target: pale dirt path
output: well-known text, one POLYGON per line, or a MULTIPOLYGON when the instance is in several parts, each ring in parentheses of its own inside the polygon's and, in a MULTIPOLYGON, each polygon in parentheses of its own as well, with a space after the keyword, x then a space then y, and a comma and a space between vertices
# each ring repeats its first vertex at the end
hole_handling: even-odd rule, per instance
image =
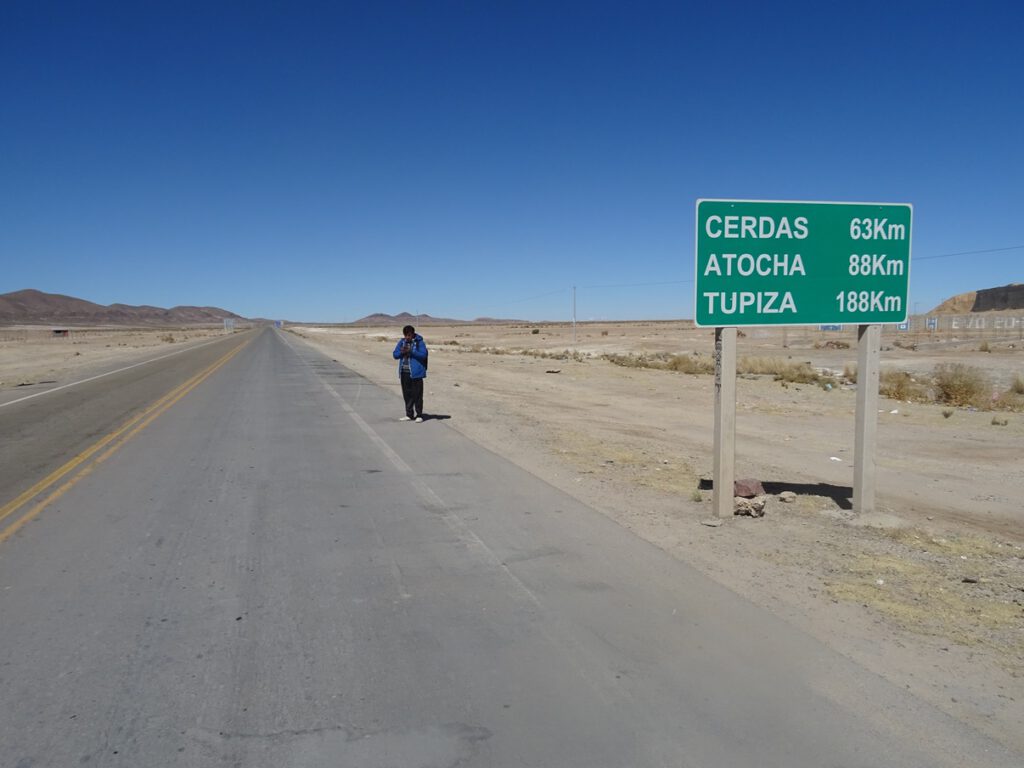
MULTIPOLYGON (((472 351, 475 347, 565 349, 565 331, 493 327, 420 328, 432 350, 425 406, 427 413, 452 417, 444 423, 580 499, 634 532, 813 634, 872 671, 909 688, 924 699, 1017 749, 1024 749, 1024 581, 1022 522, 1024 419, 1015 416, 1005 428, 991 425, 991 414, 962 411, 945 420, 939 407, 880 401, 878 477, 880 506, 913 527, 903 533, 849 525, 850 514, 827 495, 852 483, 854 391, 741 378, 738 388, 738 466, 741 474, 795 487, 801 494, 795 505, 772 504, 763 520, 738 519, 713 530, 698 523, 710 513, 709 494, 695 501, 698 478, 711 470, 712 378, 621 367, 594 358, 577 361, 472 351)), ((295 332, 350 368, 394 392, 396 419, 402 409, 392 350, 396 336, 381 330, 294 328, 295 332)), ((579 349, 622 351, 630 347, 690 351, 710 347, 703 333, 688 339, 657 339, 659 327, 635 325, 604 337, 579 335, 579 349)), ((767 355, 762 341, 750 339, 753 354, 767 355)), ((832 352, 838 368, 851 351, 832 352)), ((812 359, 802 349, 793 358, 812 359)))

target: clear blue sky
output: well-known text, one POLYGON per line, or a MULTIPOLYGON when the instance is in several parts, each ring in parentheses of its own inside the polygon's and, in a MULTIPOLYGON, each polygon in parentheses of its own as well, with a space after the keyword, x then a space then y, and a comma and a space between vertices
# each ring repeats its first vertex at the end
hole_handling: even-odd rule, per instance
POLYGON ((105 303, 217 305, 246 316, 342 322, 375 312, 565 320, 570 314, 570 286, 577 285, 578 318, 632 319, 693 317, 694 201, 701 198, 909 202, 915 205, 910 303, 923 312, 951 294, 1024 280, 1024 8, 1019 2, 746 3, 360 2, 92 2, 6 1, 0 13, 0 293, 29 287, 105 303), (944 254, 1010 247, 1014 249, 959 257, 944 254))

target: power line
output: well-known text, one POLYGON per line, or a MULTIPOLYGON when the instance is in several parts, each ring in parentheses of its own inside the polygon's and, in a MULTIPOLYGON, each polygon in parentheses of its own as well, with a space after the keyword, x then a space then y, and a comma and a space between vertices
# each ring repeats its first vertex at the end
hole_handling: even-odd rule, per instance
POLYGON ((1014 246, 1004 247, 989 249, 950 253, 919 257, 912 257, 912 261, 920 261, 943 258, 968 255, 974 255, 1007 251, 1020 249, 1024 249, 1024 245, 1016 245, 1014 246))
POLYGON ((563 294, 569 289, 564 288, 537 295, 507 302, 497 306, 505 306, 511 304, 516 304, 534 300, 558 294, 563 294))
POLYGON ((694 282, 691 278, 686 280, 635 283, 621 284, 591 285, 579 286, 582 288, 592 289, 630 287, 641 287, 667 285, 682 284, 690 284, 694 282))

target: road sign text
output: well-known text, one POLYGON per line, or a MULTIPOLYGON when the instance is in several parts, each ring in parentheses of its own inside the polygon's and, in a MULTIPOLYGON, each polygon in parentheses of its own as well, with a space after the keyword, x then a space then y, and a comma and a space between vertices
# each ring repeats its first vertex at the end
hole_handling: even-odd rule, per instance
POLYGON ((906 204, 701 200, 697 204, 694 309, 697 326, 763 325, 894 324, 905 321, 909 291, 910 244, 912 207, 906 204))

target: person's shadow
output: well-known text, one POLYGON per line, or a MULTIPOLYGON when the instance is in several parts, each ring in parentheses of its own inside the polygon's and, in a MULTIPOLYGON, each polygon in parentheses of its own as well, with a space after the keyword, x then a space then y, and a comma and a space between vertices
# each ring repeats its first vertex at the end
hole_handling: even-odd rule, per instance
POLYGON ((423 413, 421 415, 424 422, 432 420, 447 420, 453 418, 449 415, 445 414, 431 414, 423 413))

